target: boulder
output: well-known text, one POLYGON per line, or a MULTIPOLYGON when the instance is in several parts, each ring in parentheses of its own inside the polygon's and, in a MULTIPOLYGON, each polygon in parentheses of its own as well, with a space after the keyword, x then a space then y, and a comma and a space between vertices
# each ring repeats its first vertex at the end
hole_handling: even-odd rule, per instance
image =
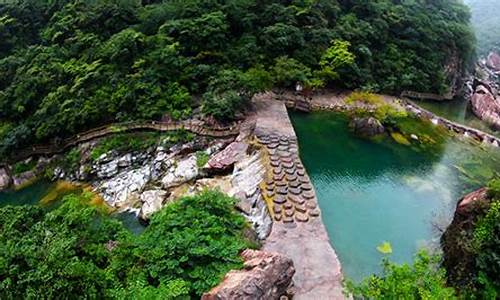
POLYGON ((10 177, 8 172, 6 168, 0 168, 0 191, 4 190, 9 188, 12 182, 12 178, 10 177))
POLYGON ((161 180, 163 187, 167 189, 173 187, 178 186, 194 179, 199 175, 199 171, 197 165, 197 158, 195 154, 191 154, 191 155, 175 163, 170 167, 165 176, 161 180))
POLYGON ((119 170, 118 169, 118 160, 113 160, 101 165, 97 165, 97 177, 101 179, 111 178, 117 174, 119 170))
POLYGON ((140 198, 142 205, 139 215, 140 219, 147 220, 155 212, 159 211, 163 206, 168 195, 167 191, 161 190, 151 190, 143 192, 140 196, 140 198))
POLYGON ((278 299, 282 296, 287 295, 287 290, 291 283, 295 270, 292 259, 280 254, 253 250, 245 250, 241 255, 244 261, 244 270, 232 270, 225 276, 224 281, 202 296, 202 300, 215 300, 230 299, 249 300, 260 299, 265 300, 278 299))
POLYGON ((150 167, 147 165, 137 169, 127 170, 120 173, 111 178, 107 178, 95 184, 95 190, 101 194, 106 202, 112 207, 122 209, 135 208, 136 202, 140 201, 136 195, 141 192, 149 181, 151 177, 151 172, 150 167))
POLYGON ((475 266, 476 255, 473 250, 470 243, 474 237, 474 225, 480 215, 484 215, 485 211, 490 204, 490 200, 488 197, 486 188, 482 188, 465 196, 459 201, 454 215, 453 220, 441 237, 441 244, 443 252, 443 260, 442 265, 446 268, 448 278, 454 285, 464 285, 471 282, 470 273, 466 270, 473 270, 475 266))
POLYGON ((12 178, 12 182, 15 188, 21 188, 28 185, 34 181, 37 177, 37 174, 33 171, 27 171, 20 174, 14 175, 12 178))
POLYGON ((499 54, 495 52, 492 52, 488 55, 486 63, 489 68, 495 71, 500 71, 500 56, 499 54))
POLYGON ((132 164, 132 154, 129 153, 121 157, 117 160, 117 166, 121 168, 125 168, 131 166, 132 164))
POLYGON ((232 188, 229 194, 234 196, 238 199, 237 208, 241 211, 243 215, 252 225, 258 236, 261 240, 265 239, 270 233, 272 226, 272 221, 266 204, 263 198, 259 187, 265 176, 266 170, 262 162, 260 153, 258 151, 236 163, 231 178, 231 182, 232 188))
POLYGON ((483 84, 479 84, 476 88, 474 93, 471 99, 471 105, 473 113, 479 118, 489 124, 496 129, 500 129, 500 103, 496 97, 491 92, 489 88, 483 84))
POLYGON ((356 134, 361 136, 372 137, 381 134, 385 132, 385 128, 380 121, 373 117, 358 118, 356 117, 351 120, 350 126, 356 134))
POLYGON ((244 156, 248 148, 248 144, 241 142, 234 142, 229 144, 225 149, 211 157, 208 162, 206 168, 210 171, 218 172, 226 170, 231 167, 237 162, 240 157, 244 156))

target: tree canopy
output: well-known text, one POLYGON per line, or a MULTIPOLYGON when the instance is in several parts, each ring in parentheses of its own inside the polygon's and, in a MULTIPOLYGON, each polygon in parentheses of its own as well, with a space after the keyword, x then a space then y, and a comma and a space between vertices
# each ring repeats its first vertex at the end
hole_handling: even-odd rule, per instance
POLYGON ((72 195, 65 198, 60 206, 49 212, 38 206, 9 206, 0 208, 0 299, 35 298, 39 299, 70 298, 94 299, 99 298, 167 299, 197 297, 217 284, 229 270, 243 267, 239 252, 252 245, 242 236, 247 225, 243 217, 234 211, 234 200, 218 192, 207 191, 194 197, 184 197, 153 215, 150 224, 141 235, 134 235, 125 229, 121 222, 108 216, 97 208, 88 205, 88 197, 72 195))
POLYGON ((299 80, 313 87, 332 85, 396 93, 403 90, 444 92, 448 83, 445 69, 452 56, 463 62, 472 51, 472 35, 468 26, 469 10, 458 0, 423 1, 365 0, 289 0, 285 1, 211 0, 161 1, 149 0, 8 0, 0 3, 0 149, 4 152, 36 142, 46 142, 57 136, 62 138, 105 123, 135 119, 158 119, 167 112, 174 118, 188 117, 195 107, 201 106, 203 113, 222 119, 232 119, 254 93, 275 86, 289 87, 299 80))

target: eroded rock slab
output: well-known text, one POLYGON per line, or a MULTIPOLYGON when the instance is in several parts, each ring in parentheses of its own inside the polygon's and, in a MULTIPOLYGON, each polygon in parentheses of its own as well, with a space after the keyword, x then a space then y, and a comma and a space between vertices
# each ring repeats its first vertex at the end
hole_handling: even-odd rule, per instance
POLYGON ((253 300, 257 299, 264 300, 272 300, 277 299, 286 294, 295 272, 293 261, 289 258, 281 254, 254 250, 245 250, 241 255, 244 261, 244 269, 230 272, 226 275, 222 283, 203 295, 201 299, 206 300, 228 300, 232 299, 245 300, 253 300))

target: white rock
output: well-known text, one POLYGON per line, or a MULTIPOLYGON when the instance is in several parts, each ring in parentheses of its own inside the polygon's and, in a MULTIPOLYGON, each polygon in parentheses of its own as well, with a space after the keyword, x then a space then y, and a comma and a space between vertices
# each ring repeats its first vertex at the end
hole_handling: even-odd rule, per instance
POLYGON ((194 179, 199 175, 199 171, 197 165, 197 159, 195 154, 191 154, 191 155, 172 165, 169 169, 166 174, 161 181, 164 188, 168 188, 178 186, 194 179))
POLYGON ((132 165, 132 155, 130 154, 126 154, 117 160, 117 163, 118 167, 123 168, 128 167, 132 165))
POLYGON ((266 171, 260 159, 260 153, 257 153, 235 164, 234 172, 233 172, 231 180, 232 188, 229 194, 232 195, 237 195, 240 200, 240 205, 246 207, 244 215, 247 220, 251 222, 259 238, 264 239, 269 235, 272 225, 272 221, 265 202, 261 195, 259 186, 264 178, 266 171))
POLYGON ((112 177, 118 173, 118 162, 117 160, 113 160, 109 162, 98 167, 97 174, 97 176, 101 179, 109 178, 112 177))
POLYGON ((133 193, 140 193, 149 181, 151 172, 147 165, 140 168, 131 170, 124 171, 109 179, 106 179, 96 184, 95 190, 102 194, 103 197, 108 204, 113 207, 123 209, 129 208, 134 206, 137 199, 136 200, 133 193))
POLYGON ((159 211, 163 206, 165 200, 166 200, 168 193, 163 190, 152 190, 143 192, 140 196, 140 199, 143 204, 139 214, 140 218, 147 220, 155 212, 159 211))
POLYGON ((11 185, 12 181, 11 177, 8 174, 7 170, 4 168, 0 168, 0 191, 6 189, 11 185))
POLYGON ((413 134, 411 134, 410 138, 411 136, 411 139, 418 141, 419 139, 417 135, 413 134))

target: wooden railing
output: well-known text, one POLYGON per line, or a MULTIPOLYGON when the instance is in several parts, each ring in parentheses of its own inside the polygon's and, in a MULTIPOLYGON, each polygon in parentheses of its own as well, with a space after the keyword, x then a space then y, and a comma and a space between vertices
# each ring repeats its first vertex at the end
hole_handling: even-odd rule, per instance
POLYGON ((92 129, 56 143, 44 145, 34 145, 28 148, 22 149, 11 155, 11 160, 18 161, 36 155, 50 155, 60 153, 72 147, 84 142, 116 133, 133 131, 150 130, 164 132, 168 131, 185 130, 204 136, 221 137, 228 137, 238 135, 240 129, 239 123, 232 126, 222 127, 215 126, 211 127, 203 125, 198 122, 189 121, 169 122, 162 122, 152 121, 150 122, 132 122, 111 124, 92 129))

